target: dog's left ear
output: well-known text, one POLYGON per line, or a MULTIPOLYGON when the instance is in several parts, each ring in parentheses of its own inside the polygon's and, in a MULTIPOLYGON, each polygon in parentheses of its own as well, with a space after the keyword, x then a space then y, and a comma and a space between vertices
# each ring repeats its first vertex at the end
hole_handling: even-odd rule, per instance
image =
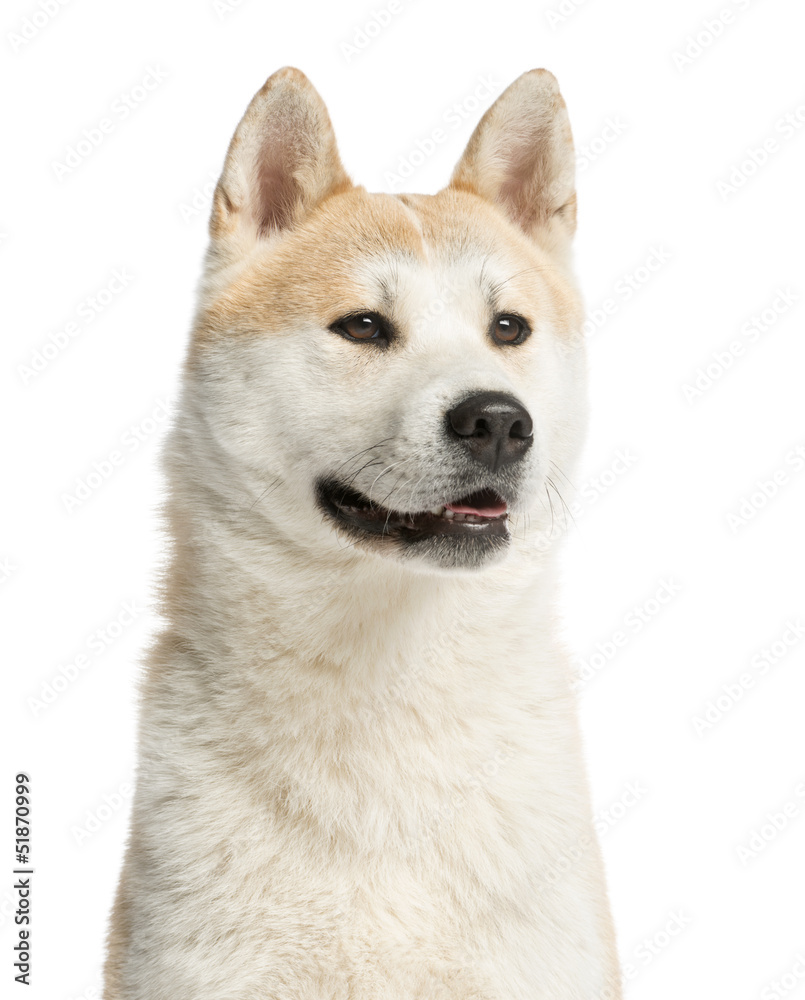
POLYGON ((565 250, 576 229, 575 157, 567 110, 555 78, 548 70, 538 69, 523 74, 508 87, 482 117, 453 173, 449 187, 469 191, 499 206, 512 221, 549 250, 565 250))

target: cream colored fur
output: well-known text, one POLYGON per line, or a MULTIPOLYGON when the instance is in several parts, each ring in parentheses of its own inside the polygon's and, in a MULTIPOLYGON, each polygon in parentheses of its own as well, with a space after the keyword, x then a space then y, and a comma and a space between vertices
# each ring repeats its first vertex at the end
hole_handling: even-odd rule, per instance
POLYGON ((557 83, 545 70, 524 75, 505 92, 479 125, 449 187, 434 197, 371 195, 352 185, 341 167, 326 108, 301 72, 283 69, 257 95, 233 139, 214 203, 211 247, 185 373, 181 408, 165 452, 172 551, 164 591, 165 626, 152 649, 142 694, 138 781, 128 848, 111 925, 104 997, 113 1000, 614 1000, 622 995, 601 859, 594 832, 566 653, 557 637, 555 543, 564 526, 561 500, 546 491, 549 476, 567 497, 586 422, 582 311, 568 263, 575 218, 572 141, 557 83), (455 478, 442 431, 445 407, 471 390, 512 392, 534 417, 534 441, 510 504, 510 544, 475 567, 346 538, 315 504, 315 477, 342 471, 367 495, 397 510, 424 510, 438 502, 455 478), (391 310, 404 344, 385 351, 347 341, 327 328, 341 314, 380 306, 391 310), (490 287, 505 308, 532 318, 535 331, 521 347, 495 347, 485 335, 490 287))

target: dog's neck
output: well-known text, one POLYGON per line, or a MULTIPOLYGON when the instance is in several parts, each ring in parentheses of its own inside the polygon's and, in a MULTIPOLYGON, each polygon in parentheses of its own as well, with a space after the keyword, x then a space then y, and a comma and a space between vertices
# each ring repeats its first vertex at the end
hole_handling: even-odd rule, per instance
MULTIPOLYGON (((515 755, 531 759, 530 744, 546 706, 554 713, 570 711, 568 679, 554 624, 555 582, 552 553, 529 559, 516 538, 504 562, 479 572, 432 574, 348 547, 301 545, 277 527, 275 511, 288 509, 287 496, 261 508, 261 489, 199 463, 190 442, 175 434, 168 455, 172 489, 167 513, 175 543, 165 585, 166 629, 155 652, 156 677, 167 705, 190 704, 187 718, 202 720, 211 767, 228 766, 232 781, 247 776, 277 815, 317 815, 316 829, 338 830, 344 844, 376 856, 395 849, 406 854, 421 842, 422 830, 441 822, 442 810, 457 788, 467 790, 468 773, 481 775, 479 788, 486 788, 485 766, 497 772, 515 755), (427 767, 427 791, 413 790, 417 767, 427 767)), ((183 736, 198 754, 193 730, 183 736)), ((556 726, 545 731, 554 746, 556 726)))

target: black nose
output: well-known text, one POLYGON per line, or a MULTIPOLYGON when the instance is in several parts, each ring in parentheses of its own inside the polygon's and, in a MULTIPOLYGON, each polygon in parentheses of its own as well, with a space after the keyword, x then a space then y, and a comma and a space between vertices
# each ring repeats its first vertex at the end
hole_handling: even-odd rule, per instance
POLYGON ((501 392, 489 391, 470 396, 447 413, 449 433, 459 438, 466 446, 474 459, 495 471, 504 465, 521 459, 533 442, 533 426, 529 412, 512 396, 501 392))

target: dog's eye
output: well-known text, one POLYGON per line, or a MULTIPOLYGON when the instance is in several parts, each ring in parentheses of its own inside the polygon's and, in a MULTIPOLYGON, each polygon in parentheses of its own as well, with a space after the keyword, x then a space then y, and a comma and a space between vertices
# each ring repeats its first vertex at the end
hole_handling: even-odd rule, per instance
POLYGON ((339 320, 329 328, 339 333, 348 339, 362 341, 388 341, 389 337, 388 327, 382 318, 375 313, 369 312, 350 315, 339 320))
POLYGON ((532 333, 524 318, 510 314, 501 314, 494 318, 490 331, 492 338, 496 343, 510 345, 519 345, 532 333))

